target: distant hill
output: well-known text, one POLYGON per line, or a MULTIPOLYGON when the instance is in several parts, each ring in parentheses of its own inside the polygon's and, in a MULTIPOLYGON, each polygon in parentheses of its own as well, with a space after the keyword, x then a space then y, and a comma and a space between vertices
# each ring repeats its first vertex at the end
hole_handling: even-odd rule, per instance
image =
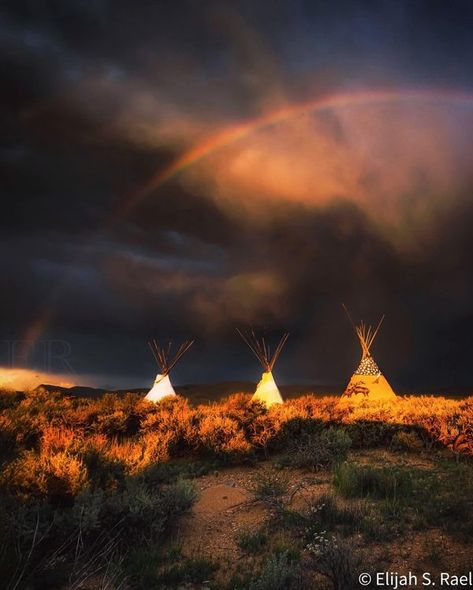
MULTIPOLYGON (((194 403, 202 403, 216 401, 231 394, 243 392, 250 393, 254 392, 256 386, 256 382, 246 381, 227 381, 218 383, 202 384, 188 384, 174 387, 177 393, 189 399, 194 403)), ((81 386, 74 386, 69 388, 50 384, 42 384, 35 389, 40 389, 52 392, 60 392, 71 397, 98 398, 102 396, 106 393, 113 393, 119 395, 124 395, 127 393, 133 393, 145 396, 149 389, 144 388, 138 388, 122 390, 111 390, 81 386)), ((284 385, 279 387, 284 398, 292 398, 309 393, 324 395, 338 393, 342 393, 334 388, 316 386, 314 385, 284 385)))
POLYGON ((138 388, 123 390, 113 390, 83 386, 64 387, 52 384, 42 384, 36 387, 34 391, 45 390, 49 392, 59 392, 72 397, 98 398, 107 393, 112 393, 120 395, 124 395, 127 393, 136 393, 145 395, 147 390, 138 388))
MULTIPOLYGON (((188 384, 174 387, 177 393, 187 398, 194 404, 212 402, 236 393, 253 393, 257 383, 249 381, 226 381, 222 382, 201 384, 188 384)), ((129 392, 145 396, 149 388, 137 388, 122 390, 113 390, 80 386, 74 386, 69 388, 50 384, 42 384, 35 389, 41 389, 52 392, 56 391, 72 397, 98 398, 107 393, 111 393, 122 396, 129 392)), ((305 384, 301 385, 283 385, 279 386, 284 399, 291 399, 309 393, 318 397, 329 395, 340 395, 343 391, 343 386, 305 384)), ((416 392, 396 391, 400 395, 424 395, 443 396, 456 399, 467 397, 473 395, 472 389, 462 388, 448 388, 441 391, 420 391, 416 392)))

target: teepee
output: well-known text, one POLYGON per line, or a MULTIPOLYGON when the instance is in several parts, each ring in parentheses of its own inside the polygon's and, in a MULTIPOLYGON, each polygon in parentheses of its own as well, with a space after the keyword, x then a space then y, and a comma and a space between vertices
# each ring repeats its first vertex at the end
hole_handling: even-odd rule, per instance
POLYGON ((272 375, 272 371, 289 336, 289 333, 284 333, 279 342, 273 354, 271 354, 270 348, 266 343, 264 337, 258 338, 253 330, 248 335, 238 330, 236 330, 263 367, 264 371, 252 399, 260 402, 269 407, 275 404, 283 403, 282 397, 272 375))
POLYGON ((164 398, 170 396, 177 396, 169 377, 169 374, 172 369, 192 345, 194 341, 185 341, 173 355, 172 352, 172 344, 170 341, 166 346, 162 347, 157 340, 153 340, 148 343, 158 365, 160 371, 157 375, 153 386, 145 397, 148 401, 159 402, 164 398))
POLYGON ((348 398, 354 401, 360 401, 365 399, 372 400, 388 401, 395 398, 396 396, 389 383, 381 372, 371 353, 371 348, 375 339, 384 320, 384 314, 375 329, 361 321, 359 325, 355 325, 350 316, 348 311, 344 305, 345 310, 359 340, 362 351, 361 363, 353 374, 344 392, 342 398, 348 398))

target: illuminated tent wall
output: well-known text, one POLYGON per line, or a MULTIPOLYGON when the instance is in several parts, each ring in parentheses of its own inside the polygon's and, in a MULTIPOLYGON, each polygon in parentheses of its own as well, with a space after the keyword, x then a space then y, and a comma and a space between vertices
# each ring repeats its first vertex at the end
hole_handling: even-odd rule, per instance
POLYGON ((342 399, 349 399, 353 401, 372 400, 387 401, 397 398, 389 383, 381 372, 378 366, 372 356, 370 350, 382 324, 384 317, 383 315, 375 329, 366 325, 363 321, 358 325, 354 324, 347 310, 346 310, 360 343, 362 351, 361 361, 358 367, 352 376, 343 394, 342 399))
POLYGON ((166 397, 173 396, 177 396, 169 377, 169 373, 187 351, 192 345, 194 341, 187 341, 182 344, 174 354, 172 354, 172 344, 170 341, 166 346, 162 347, 157 340, 152 340, 149 344, 151 350, 160 370, 151 389, 145 397, 148 401, 157 402, 166 397))
POLYGON ((269 407, 275 404, 280 404, 284 402, 272 375, 272 371, 280 355, 289 335, 287 332, 282 337, 273 354, 263 337, 258 338, 252 330, 249 334, 243 334, 240 330, 236 330, 239 334, 263 367, 264 371, 261 379, 252 398, 254 400, 262 403, 269 407))

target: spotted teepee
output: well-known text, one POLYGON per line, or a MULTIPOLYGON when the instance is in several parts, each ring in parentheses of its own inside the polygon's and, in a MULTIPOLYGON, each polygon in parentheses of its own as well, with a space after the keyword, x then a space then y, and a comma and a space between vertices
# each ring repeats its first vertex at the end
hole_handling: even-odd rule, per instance
POLYGON ((367 325, 362 321, 359 325, 355 325, 351 319, 347 309, 345 308, 348 316, 353 326, 360 343, 362 351, 362 357, 359 365, 353 374, 343 394, 342 399, 350 399, 351 401, 374 400, 387 401, 395 399, 396 395, 389 383, 381 372, 370 351, 376 337, 384 319, 383 315, 375 329, 367 325))

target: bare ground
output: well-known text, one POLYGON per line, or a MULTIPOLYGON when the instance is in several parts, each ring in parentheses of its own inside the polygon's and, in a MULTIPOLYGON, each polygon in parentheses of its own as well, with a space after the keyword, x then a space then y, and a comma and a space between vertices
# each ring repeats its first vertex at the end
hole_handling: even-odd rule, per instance
MULTIPOLYGON (((238 546, 237 537, 243 531, 259 531, 267 525, 274 513, 272 507, 260 501, 256 501, 252 492, 256 482, 262 474, 275 471, 272 463, 267 462, 251 467, 231 467, 201 477, 195 481, 199 496, 191 512, 182 518, 178 527, 168 540, 169 546, 179 547, 184 557, 203 557, 220 564, 217 578, 224 580, 237 569, 250 568, 257 562, 258 557, 249 555, 238 546)), ((362 554, 368 571, 429 572, 437 573, 443 571, 458 572, 473 560, 472 544, 462 542, 441 530, 431 528, 421 531, 412 531, 388 542, 367 542, 360 533, 349 537, 350 545, 362 554)), ((279 472, 289 485, 285 499, 287 508, 302 510, 312 501, 332 490, 332 474, 326 471, 315 474, 301 470, 286 470, 279 472)), ((399 463, 399 455, 385 451, 372 450, 352 454, 352 458, 361 463, 399 463)), ((433 463, 429 457, 420 455, 406 455, 403 459, 404 465, 422 469, 430 469, 433 463)), ((285 530, 270 533, 284 538, 285 530)))

